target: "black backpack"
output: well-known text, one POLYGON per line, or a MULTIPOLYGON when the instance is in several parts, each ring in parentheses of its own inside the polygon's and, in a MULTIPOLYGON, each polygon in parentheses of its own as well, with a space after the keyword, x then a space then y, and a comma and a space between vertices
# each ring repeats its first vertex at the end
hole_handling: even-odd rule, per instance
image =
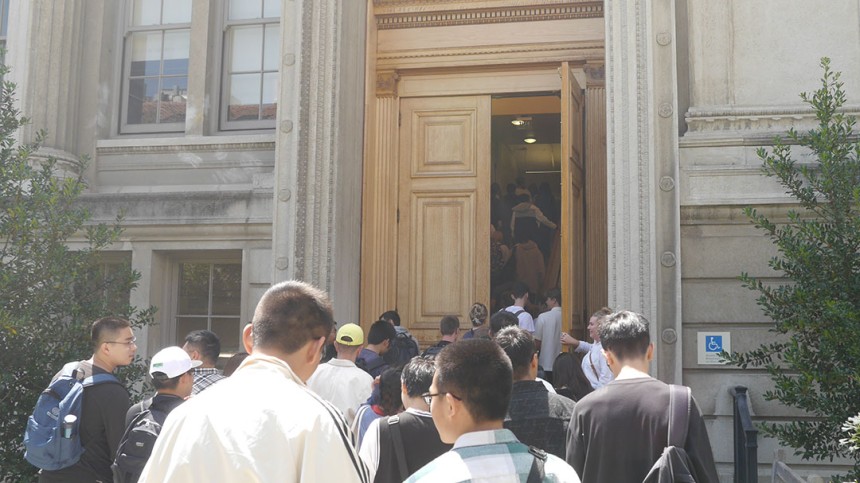
POLYGON ((688 387, 677 385, 670 385, 670 395, 668 439, 668 443, 661 456, 653 465, 642 483, 649 483, 670 482, 693 483, 700 480, 696 476, 693 464, 684 448, 686 441, 691 404, 691 393, 688 387))
POLYGON ((152 405, 153 400, 149 399, 140 403, 142 411, 130 422, 119 444, 115 460, 111 468, 113 472, 115 483, 137 483, 142 471, 152 452, 155 443, 168 413, 152 405))
POLYGON ((419 348, 416 342, 410 336, 407 332, 398 332, 395 337, 391 342, 389 351, 386 355, 386 359, 391 366, 402 366, 413 358, 420 354, 419 348))

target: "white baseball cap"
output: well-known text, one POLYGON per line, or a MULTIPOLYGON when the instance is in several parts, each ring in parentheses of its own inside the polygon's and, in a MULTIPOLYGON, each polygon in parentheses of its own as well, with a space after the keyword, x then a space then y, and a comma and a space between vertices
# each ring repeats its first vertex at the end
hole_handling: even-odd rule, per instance
POLYGON ((152 375, 155 373, 163 373, 169 378, 173 378, 181 375, 193 368, 203 365, 201 360, 191 360, 190 356, 181 348, 176 346, 172 346, 161 350, 152 357, 149 373, 152 375))

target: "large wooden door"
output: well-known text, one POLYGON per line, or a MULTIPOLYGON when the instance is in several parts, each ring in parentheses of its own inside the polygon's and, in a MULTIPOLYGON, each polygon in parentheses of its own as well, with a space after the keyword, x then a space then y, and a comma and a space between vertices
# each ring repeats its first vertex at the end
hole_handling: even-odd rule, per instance
POLYGON ((562 220, 561 226, 562 258, 561 280, 563 321, 565 330, 584 328, 585 324, 585 273, 584 172, 583 125, 584 99, 581 88, 572 73, 568 62, 563 62, 561 68, 562 91, 561 122, 562 134, 561 138, 562 220))
POLYGON ((490 96, 461 96, 451 97, 401 98, 398 203, 397 308, 404 320, 411 328, 428 329, 422 338, 426 340, 438 337, 439 319, 445 315, 458 315, 463 326, 468 326, 468 312, 472 302, 479 301, 487 304, 489 296, 489 268, 490 96))

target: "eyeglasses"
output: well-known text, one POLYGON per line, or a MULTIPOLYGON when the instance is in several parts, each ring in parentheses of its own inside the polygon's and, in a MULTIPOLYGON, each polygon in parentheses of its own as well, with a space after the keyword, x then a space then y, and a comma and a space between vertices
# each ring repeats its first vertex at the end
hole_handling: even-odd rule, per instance
POLYGON ((136 346, 136 336, 129 341, 106 341, 103 343, 114 344, 120 344, 125 345, 129 347, 136 346))
POLYGON ((432 402, 432 397, 442 396, 446 394, 449 394, 457 400, 462 401, 462 399, 454 394, 449 392, 442 392, 433 394, 433 393, 428 392, 421 395, 427 405, 430 406, 432 402))

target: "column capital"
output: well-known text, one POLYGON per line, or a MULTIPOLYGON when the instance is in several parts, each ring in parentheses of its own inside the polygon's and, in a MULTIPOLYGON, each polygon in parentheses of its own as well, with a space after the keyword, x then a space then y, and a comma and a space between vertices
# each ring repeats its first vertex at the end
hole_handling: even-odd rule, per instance
POLYGON ((597 62, 591 61, 586 63, 583 69, 586 75, 586 88, 597 87, 595 88, 605 87, 605 79, 606 77, 605 72, 606 70, 604 62, 597 62))
POLYGON ((396 70, 382 70, 377 72, 376 81, 376 94, 378 98, 393 97, 397 97, 397 90, 399 75, 396 70))

